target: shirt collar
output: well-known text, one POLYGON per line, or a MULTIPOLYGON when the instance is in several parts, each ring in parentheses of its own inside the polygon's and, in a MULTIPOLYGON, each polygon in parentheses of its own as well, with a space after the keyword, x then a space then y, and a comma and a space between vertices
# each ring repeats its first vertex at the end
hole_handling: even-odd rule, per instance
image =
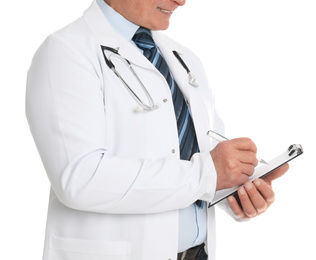
POLYGON ((138 30, 139 26, 131 22, 124 17, 120 14, 118 13, 112 8, 107 4, 106 4, 104 0, 96 0, 97 3, 103 13, 113 28, 125 38, 129 41, 131 41, 133 37, 137 30, 138 30))

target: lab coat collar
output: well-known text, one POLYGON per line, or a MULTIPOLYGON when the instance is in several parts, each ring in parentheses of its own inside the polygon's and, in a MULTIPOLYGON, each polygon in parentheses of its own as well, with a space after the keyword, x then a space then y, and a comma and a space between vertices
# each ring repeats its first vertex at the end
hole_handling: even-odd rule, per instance
MULTIPOLYGON (((131 42, 125 39, 124 37, 114 30, 102 12, 96 1, 94 0, 90 7, 84 12, 83 17, 92 33, 93 33, 100 45, 107 46, 118 50, 121 56, 127 59, 131 62, 140 66, 150 69, 156 69, 147 59, 137 47, 131 42)), ((154 31, 152 33, 154 40, 158 46, 165 46, 166 44, 163 40, 163 36, 160 32, 154 31)), ((172 50, 176 50, 180 53, 183 53, 179 46, 175 46, 173 42, 168 42, 168 52, 171 52, 172 56, 172 50)), ((167 52, 165 47, 161 47, 162 51, 168 63, 174 62, 175 58, 174 56, 170 61, 170 57, 168 58, 167 52)))

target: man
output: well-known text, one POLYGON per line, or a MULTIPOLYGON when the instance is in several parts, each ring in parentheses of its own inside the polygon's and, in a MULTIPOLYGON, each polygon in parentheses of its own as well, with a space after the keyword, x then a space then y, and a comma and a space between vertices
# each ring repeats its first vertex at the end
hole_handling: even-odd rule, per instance
POLYGON ((202 65, 196 56, 185 48, 157 31, 168 29, 170 16, 180 6, 185 4, 185 0, 96 0, 81 18, 63 29, 49 36, 36 53, 28 75, 26 111, 32 133, 52 186, 49 205, 44 253, 43 260, 106 260, 127 259, 131 260, 206 259, 215 259, 215 208, 207 206, 217 190, 244 184, 238 191, 240 203, 232 196, 227 200, 231 210, 238 219, 248 219, 263 213, 274 200, 274 193, 271 187, 271 181, 285 173, 288 166, 281 168, 264 179, 252 183, 247 182, 257 164, 255 144, 249 138, 241 138, 216 144, 206 136, 208 129, 223 133, 223 125, 218 116, 202 65), (189 68, 199 82, 198 87, 193 87, 185 67, 189 68))

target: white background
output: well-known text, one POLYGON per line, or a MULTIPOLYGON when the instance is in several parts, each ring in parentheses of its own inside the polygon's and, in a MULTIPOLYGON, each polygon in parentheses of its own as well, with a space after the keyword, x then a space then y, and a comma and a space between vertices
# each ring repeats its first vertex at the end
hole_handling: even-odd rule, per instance
MULTIPOLYGON (((291 143, 299 143, 303 145, 305 154, 291 162, 291 169, 285 176, 275 182, 274 186, 277 197, 275 204, 263 215, 249 222, 237 223, 218 210, 217 215, 218 238, 217 255, 219 260, 234 259, 250 260, 277 259, 316 259, 315 247, 315 199, 316 175, 314 166, 316 143, 315 103, 316 69, 316 0, 187 0, 186 6, 179 8, 172 18, 168 34, 194 51, 204 63, 216 101, 217 107, 226 125, 226 133, 229 138, 244 136, 250 137, 257 143, 259 155, 267 161, 283 152, 291 143)), ((77 18, 90 4, 90 0, 31 0, 27 1, 0 1, 1 46, 0 53, 0 73, 1 153, 1 175, 0 192, 1 208, 0 235, 2 243, 0 254, 0 259, 41 259, 45 226, 49 184, 29 131, 24 113, 24 102, 26 73, 34 53, 46 36, 77 18)))

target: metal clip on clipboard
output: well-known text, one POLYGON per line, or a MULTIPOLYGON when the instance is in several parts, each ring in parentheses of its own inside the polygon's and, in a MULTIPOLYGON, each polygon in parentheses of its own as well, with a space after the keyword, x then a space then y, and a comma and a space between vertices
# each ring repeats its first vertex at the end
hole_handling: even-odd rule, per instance
MULTIPOLYGON (((257 168, 256 169, 254 173, 248 180, 252 182, 256 179, 261 178, 265 176, 273 171, 302 154, 303 154, 303 149, 301 145, 299 144, 293 144, 283 153, 273 159, 266 164, 263 165, 257 168)), ((237 191, 240 186, 235 186, 237 187, 221 190, 216 192, 212 202, 211 203, 210 202, 208 207, 210 207, 232 195, 237 191)))
POLYGON ((298 155, 297 156, 303 153, 303 149, 301 145, 297 144, 292 144, 294 145, 291 145, 288 149, 289 154, 287 155, 292 156, 294 154, 298 155))

